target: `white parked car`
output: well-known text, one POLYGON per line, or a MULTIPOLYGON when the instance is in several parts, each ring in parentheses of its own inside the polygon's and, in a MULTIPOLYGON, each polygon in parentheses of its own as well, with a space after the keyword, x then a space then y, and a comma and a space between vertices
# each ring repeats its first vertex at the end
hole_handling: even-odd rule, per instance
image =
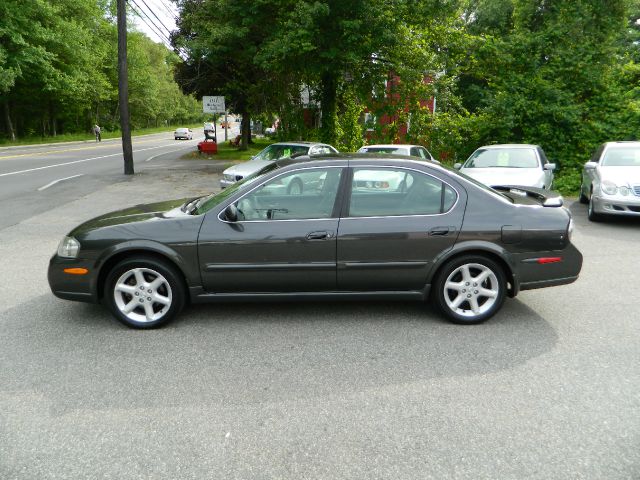
POLYGON ((256 172, 280 159, 290 157, 293 155, 308 155, 312 156, 317 155, 335 154, 339 152, 332 146, 327 144, 311 142, 282 142, 270 145, 246 162, 235 165, 224 170, 220 185, 223 189, 231 185, 256 172))
POLYGON ((505 144, 479 147, 463 164, 457 163, 453 166, 464 174, 488 186, 515 185, 540 188, 548 190, 552 188, 554 176, 553 172, 556 168, 555 164, 549 162, 542 148, 538 145, 518 144, 505 144))
POLYGON ((400 155, 412 156, 439 163, 425 147, 418 145, 392 144, 376 144, 374 145, 365 145, 358 150, 358 153, 374 153, 400 155))
POLYGON ((182 139, 189 140, 193 139, 193 133, 191 129, 187 128, 177 128, 174 132, 174 138, 175 140, 182 139))
POLYGON ((602 215, 617 215, 640 216, 640 142, 607 142, 598 148, 589 162, 584 165, 580 193, 580 201, 588 204, 588 220, 596 221, 601 219, 602 215))

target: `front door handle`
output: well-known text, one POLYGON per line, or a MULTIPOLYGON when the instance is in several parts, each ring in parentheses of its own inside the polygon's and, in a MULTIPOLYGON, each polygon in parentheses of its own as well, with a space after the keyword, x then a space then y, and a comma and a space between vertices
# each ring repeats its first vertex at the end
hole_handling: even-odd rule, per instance
POLYGON ((328 231, 316 231, 308 234, 306 237, 309 240, 323 240, 328 239, 333 237, 333 233, 328 231))
POLYGON ((445 236, 449 234, 452 230, 451 227, 447 226, 437 226, 439 227, 434 227, 429 230, 429 236, 445 236))

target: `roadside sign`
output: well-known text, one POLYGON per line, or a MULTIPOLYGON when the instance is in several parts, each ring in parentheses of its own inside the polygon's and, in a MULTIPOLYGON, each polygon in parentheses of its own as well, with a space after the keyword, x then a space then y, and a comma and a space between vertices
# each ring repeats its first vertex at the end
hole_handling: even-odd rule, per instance
POLYGON ((225 96, 202 96, 203 108, 203 113, 224 113, 226 109, 225 108, 225 96))

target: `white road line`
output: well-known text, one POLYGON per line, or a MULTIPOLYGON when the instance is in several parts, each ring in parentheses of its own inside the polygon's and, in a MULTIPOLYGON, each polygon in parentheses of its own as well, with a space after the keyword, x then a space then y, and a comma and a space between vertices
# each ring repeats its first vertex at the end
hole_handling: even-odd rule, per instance
POLYGON ((78 174, 72 176, 59 179, 53 181, 37 189, 38 191, 42 191, 60 182, 71 179, 79 177, 85 175, 83 174, 78 174))
POLYGON ((193 144, 189 144, 191 145, 184 146, 178 149, 173 150, 165 152, 160 153, 152 156, 145 160, 145 162, 149 162, 158 157, 159 156, 178 151, 183 150, 187 148, 191 148, 193 144))
MULTIPOLYGON (((96 157, 68 162, 40 167, 18 171, 11 172, 0 174, 0 177, 2 177, 42 170, 56 167, 82 163, 95 160, 111 157, 118 156, 122 156, 122 153, 113 154, 96 157)), ((132 153, 134 153, 161 148, 172 145, 174 144, 167 144, 160 146, 137 150, 132 153)))

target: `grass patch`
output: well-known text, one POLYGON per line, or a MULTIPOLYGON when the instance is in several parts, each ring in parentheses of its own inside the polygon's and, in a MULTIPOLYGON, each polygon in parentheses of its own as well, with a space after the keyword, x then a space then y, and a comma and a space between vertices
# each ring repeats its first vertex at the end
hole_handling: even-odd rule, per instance
POLYGON ((273 140, 262 138, 254 139, 252 144, 250 144, 248 149, 244 151, 240 151, 237 147, 232 146, 227 142, 218 144, 218 153, 213 155, 206 154, 202 154, 197 151, 193 151, 181 156, 181 159, 189 160, 190 159, 201 159, 207 157, 216 160, 239 161, 246 161, 274 142, 273 140))
MULTIPOLYGON (((61 134, 54 137, 50 136, 44 137, 40 136, 36 136, 20 138, 13 142, 7 139, 0 139, 0 146, 11 146, 30 145, 46 143, 58 143, 78 141, 95 141, 95 136, 91 133, 71 133, 67 134, 61 134)), ((172 132, 179 127, 186 127, 195 130, 200 130, 204 127, 202 123, 188 125, 166 126, 131 130, 131 136, 137 136, 167 132, 172 132)), ((119 130, 113 131, 105 131, 103 127, 101 134, 102 139, 121 138, 121 133, 119 130)))

